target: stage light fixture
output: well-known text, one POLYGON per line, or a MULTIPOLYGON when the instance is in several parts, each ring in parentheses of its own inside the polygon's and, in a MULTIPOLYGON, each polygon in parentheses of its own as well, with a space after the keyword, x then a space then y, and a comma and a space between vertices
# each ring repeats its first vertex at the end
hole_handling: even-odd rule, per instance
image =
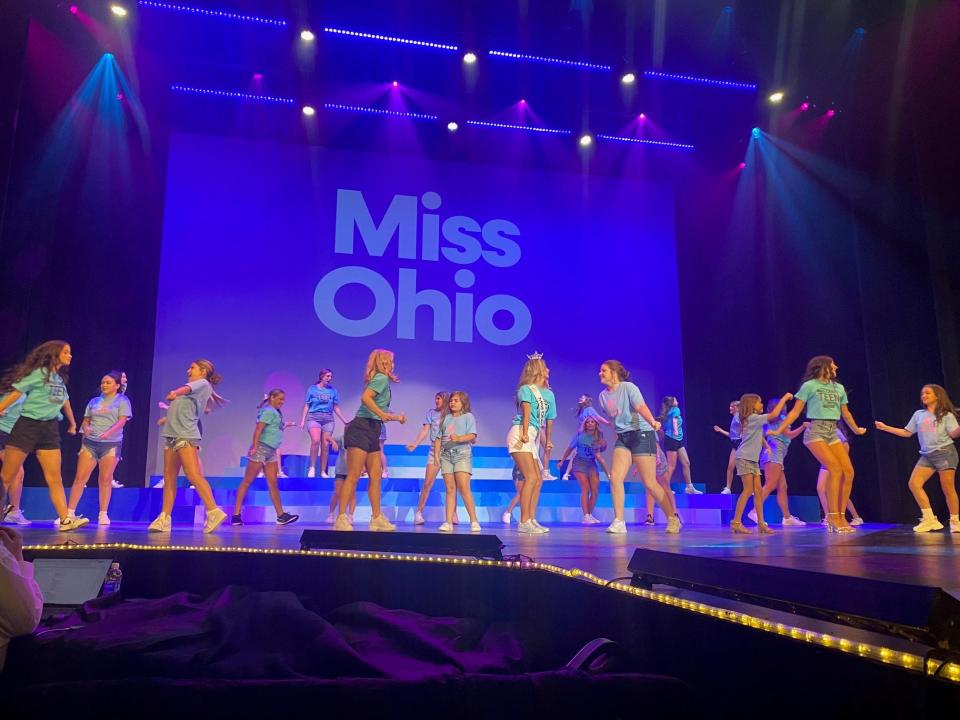
POLYGON ((315 35, 311 30, 305 29, 300 32, 300 39, 305 42, 313 42, 315 39, 315 35))
POLYGON ((152 0, 138 0, 139 7, 199 15, 208 17, 260 24, 276 27, 283 27, 287 26, 287 20, 271 18, 240 14, 227 11, 215 10, 178 4, 159 2, 152 0))
POLYGON ((809 110, 810 109, 810 105, 809 101, 805 101, 800 104, 799 108, 801 112, 805 112, 809 110))
POLYGON ((775 91, 768 96, 768 101, 773 104, 780 104, 783 100, 786 94, 782 91, 775 91))
POLYGON ((519 100, 519 104, 522 105, 526 105, 526 100, 522 98, 519 100))
POLYGON ((593 139, 591 135, 586 133, 581 135, 578 142, 579 142, 580 147, 585 148, 589 147, 593 144, 593 139))
POLYGON ((761 135, 761 131, 758 127, 754 127, 752 130, 751 134, 754 139, 758 139, 761 135))
POLYGON ((309 105, 304 105, 302 108, 302 114, 307 117, 311 117, 315 115, 316 111, 315 108, 309 105))
POLYGON ((438 120, 437 116, 426 114, 405 112, 386 110, 361 106, 356 106, 333 103, 324 103, 324 109, 333 110, 396 117, 403 117, 421 120, 438 120))
POLYGON ((399 86, 399 85, 398 81, 393 81, 392 83, 392 87, 394 88, 398 88, 399 86))
POLYGON ((463 63, 470 65, 477 63, 477 55, 473 52, 466 52, 463 57, 463 63))
POLYGON ((411 45, 421 47, 451 51, 458 51, 459 47, 456 45, 431 42, 355 31, 331 27, 324 27, 324 32, 337 35, 363 39, 394 43, 411 45))
POLYGON ((631 85, 635 83, 636 77, 635 73, 631 72, 626 72, 628 73, 623 74, 621 78, 621 83, 625 85, 631 85))
POLYGON ((595 138, 599 139, 659 147, 688 150, 695 149, 694 145, 686 143, 680 143, 664 141, 651 140, 639 138, 611 135, 598 133, 595 138))
POLYGON ((746 168, 746 163, 744 162, 740 162, 738 166, 739 169, 742 170, 746 168))
POLYGON ((293 105, 295 101, 291 98, 272 96, 259 94, 225 91, 174 84, 170 86, 173 92, 214 97, 245 100, 275 104, 282 104, 293 105))
POLYGON ((79 7, 75 5, 71 5, 69 8, 69 12, 74 15, 77 15, 79 12, 79 7))
POLYGON ((638 120, 641 121, 641 122, 646 120, 647 118, 647 116, 643 113, 641 112, 638 117, 638 120))
POLYGON ((830 108, 825 113, 828 118, 831 118, 835 116, 836 112, 836 110, 832 108, 830 108))
POLYGON ((493 122, 474 120, 466 120, 465 124, 474 126, 504 129, 518 130, 537 133, 564 135, 571 135, 572 131, 568 130, 516 124, 493 122))
POLYGON ((119 17, 125 17, 128 15, 128 11, 123 6, 116 4, 110 5, 110 10, 113 15, 119 17))
POLYGON ((258 72, 253 74, 253 80, 257 82, 261 82, 263 79, 263 74, 258 72))
POLYGON ((452 121, 447 123, 447 127, 448 131, 452 133, 457 131, 459 128, 458 122, 452 121))
POLYGON ((755 83, 722 80, 710 78, 648 70, 644 72, 644 76, 653 79, 703 85, 737 90, 750 91, 756 91, 757 87, 755 83))
POLYGON ((545 64, 549 64, 572 67, 590 70, 610 72, 612 69, 610 65, 599 64, 582 61, 543 56, 539 56, 517 53, 508 51, 490 50, 487 54, 496 57, 545 64))

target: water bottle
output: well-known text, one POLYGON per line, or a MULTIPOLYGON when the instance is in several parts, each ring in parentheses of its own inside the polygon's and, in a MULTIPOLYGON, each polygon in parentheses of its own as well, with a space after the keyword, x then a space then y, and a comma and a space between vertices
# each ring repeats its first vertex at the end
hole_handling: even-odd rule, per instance
POLYGON ((119 562, 113 562, 110 567, 106 575, 102 590, 103 596, 119 593, 122 579, 122 573, 119 562))

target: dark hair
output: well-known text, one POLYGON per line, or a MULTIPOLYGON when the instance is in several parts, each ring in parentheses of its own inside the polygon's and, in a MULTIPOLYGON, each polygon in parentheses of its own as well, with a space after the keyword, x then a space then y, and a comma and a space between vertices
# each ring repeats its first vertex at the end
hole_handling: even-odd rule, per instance
MULTIPOLYGON (((323 376, 327 374, 333 374, 332 370, 328 368, 321 368, 318 373, 318 378, 315 384, 319 384, 322 380, 323 376)), ((327 387, 332 387, 332 385, 328 385, 327 387)))
POLYGON ((820 379, 823 375, 825 370, 829 371, 830 366, 835 363, 832 357, 824 355, 812 357, 808 362, 801 382, 805 382, 814 379, 820 379))
POLYGON ((619 360, 605 360, 602 364, 607 366, 618 378, 621 381, 626 381, 631 377, 629 372, 619 360))
POLYGON ((122 378, 125 373, 123 370, 115 369, 105 374, 109 375, 115 379, 120 387, 118 391, 121 394, 125 394, 127 389, 127 383, 122 383, 122 378))
POLYGON ((39 345, 29 352, 23 361, 9 369, 0 381, 0 392, 6 392, 12 389, 12 385, 21 380, 36 369, 45 369, 47 378, 51 373, 56 372, 60 375, 64 383, 68 382, 69 373, 68 366, 57 366, 59 356, 63 350, 70 343, 60 340, 49 340, 39 345))
POLYGON ((767 402, 765 412, 768 414, 772 413, 776 406, 779 402, 779 399, 775 397, 771 397, 767 402))
MULTIPOLYGON (((269 403, 272 398, 281 395, 285 396, 285 390, 278 388, 272 388, 269 392, 264 394, 262 401, 258 404, 257 409, 259 410, 269 403)), ((282 430, 283 419, 282 410, 277 409, 278 414, 280 415, 281 423, 281 428, 282 430)))
POLYGON ((206 379, 210 384, 215 386, 223 380, 223 378, 220 374, 216 372, 213 364, 210 360, 204 359, 197 359, 192 361, 206 373, 206 379))
POLYGON ((674 396, 665 396, 662 401, 660 413, 656 420, 662 423, 667 413, 677 402, 677 398, 674 396))
POLYGON ((938 425, 947 414, 952 414, 957 415, 957 411, 945 389, 941 386, 937 384, 925 384, 923 388, 930 388, 934 393, 937 402, 935 415, 938 425))

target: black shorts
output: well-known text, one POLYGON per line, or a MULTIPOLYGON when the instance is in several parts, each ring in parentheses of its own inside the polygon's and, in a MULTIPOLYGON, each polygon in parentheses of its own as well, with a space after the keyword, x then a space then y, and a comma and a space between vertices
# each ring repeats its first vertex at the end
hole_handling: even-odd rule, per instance
POLYGON ((42 421, 20 416, 12 429, 6 442, 7 446, 14 447, 28 454, 37 450, 60 450, 60 436, 58 423, 56 419, 42 421))
POLYGON ((664 438, 663 447, 665 451, 672 451, 676 452, 684 446, 683 440, 677 440, 665 435, 664 438))
POLYGON ((655 457, 657 453, 657 447, 656 434, 653 430, 645 431, 636 430, 618 433, 615 447, 621 447, 629 450, 632 456, 651 456, 655 457))
POLYGON ((356 448, 368 453, 380 451, 380 435, 383 424, 380 420, 361 417, 356 417, 347 424, 344 434, 344 447, 349 448, 356 448))
POLYGON ((741 442, 741 438, 729 438, 733 449, 735 450, 739 448, 741 442))
POLYGON ((6 444, 9 437, 9 433, 0 430, 0 453, 4 450, 6 444))

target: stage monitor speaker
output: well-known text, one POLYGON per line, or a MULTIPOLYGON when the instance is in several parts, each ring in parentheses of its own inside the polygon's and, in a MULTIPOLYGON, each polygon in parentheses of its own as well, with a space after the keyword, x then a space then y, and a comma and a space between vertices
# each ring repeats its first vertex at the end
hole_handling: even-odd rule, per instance
POLYGON ((877 632, 951 650, 960 649, 960 602, 941 588, 789 568, 726 559, 640 549, 636 549, 628 566, 633 576, 632 585, 649 589, 656 582, 827 621, 877 632))
POLYGON ((498 536, 472 533, 455 534, 404 532, 339 531, 327 530, 305 530, 301 536, 301 550, 314 549, 402 553, 424 555, 448 555, 501 560, 504 546, 498 536))

